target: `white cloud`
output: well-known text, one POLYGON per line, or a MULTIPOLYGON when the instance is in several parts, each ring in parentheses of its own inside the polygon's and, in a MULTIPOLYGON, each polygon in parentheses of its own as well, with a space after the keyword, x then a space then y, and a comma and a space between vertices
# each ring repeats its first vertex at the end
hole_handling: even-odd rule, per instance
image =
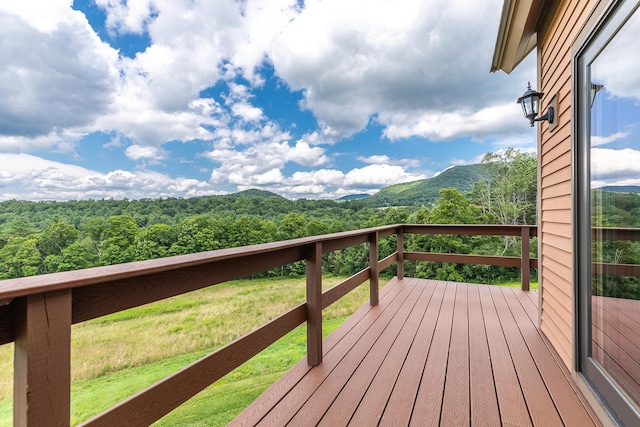
POLYGON ((131 159, 137 161, 142 160, 146 160, 151 161, 155 164, 164 159, 168 156, 168 152, 165 151, 156 147, 144 146, 136 145, 132 145, 127 147, 125 151, 125 155, 131 159))
POLYGON ((293 149, 285 155, 288 160, 304 166, 315 167, 326 163, 330 160, 325 154, 325 149, 318 147, 310 147, 305 141, 298 141, 293 149))
POLYGON ((365 163, 373 164, 377 164, 400 165, 410 167, 418 167, 421 165, 421 161, 417 159, 392 159, 386 155, 374 155, 370 156, 357 156, 356 159, 365 163))
POLYGON ((616 36, 598 56, 590 68, 591 72, 591 81, 603 85, 607 93, 619 97, 631 97, 640 102, 640 76, 637 71, 640 66, 640 58, 637 53, 636 43, 640 36, 640 13, 635 12, 616 36))
POLYGON ((346 174, 345 183, 348 186, 358 188, 379 188, 397 183, 417 180, 427 178, 422 174, 415 174, 407 173, 401 166, 383 165, 370 165, 363 168, 357 168, 350 171, 346 174))
POLYGON ((374 114, 378 114, 380 123, 387 127, 386 136, 392 139, 422 136, 438 140, 464 135, 482 139, 494 132, 503 132, 523 120, 514 113, 513 103, 524 86, 525 78, 517 79, 523 72, 533 76, 534 63, 526 61, 507 80, 505 75, 488 73, 496 34, 491 29, 498 27, 500 1, 471 2, 459 0, 442 0, 403 2, 402 7, 390 0, 356 0, 347 2, 336 0, 313 0, 305 3, 305 8, 274 42, 268 52, 279 74, 295 89, 304 90, 306 105, 322 123, 342 136, 352 134, 364 128, 374 114))
POLYGON ((211 181, 218 184, 228 182, 240 185, 257 185, 262 183, 266 180, 273 182, 285 180, 282 174, 276 175, 274 171, 281 171, 289 161, 304 166, 314 167, 326 163, 329 159, 324 153, 324 149, 319 147, 311 147, 303 141, 298 141, 295 145, 291 146, 288 141, 281 141, 276 140, 256 143, 244 149, 234 149, 227 146, 213 150, 203 155, 219 165, 212 172, 211 181))
POLYGON ((608 185, 630 185, 628 184, 621 184, 621 182, 630 182, 629 180, 637 181, 637 177, 640 176, 640 151, 628 148, 616 150, 604 148, 591 148, 591 170, 592 180, 597 181, 594 185, 600 182, 597 186, 608 185))
POLYGON ((313 185, 330 186, 336 186, 341 185, 344 181, 344 172, 334 169, 321 169, 309 172, 295 172, 290 179, 290 183, 297 186, 303 186, 313 184, 313 185))
POLYGON ((391 162, 391 158, 389 156, 385 155, 373 155, 366 157, 362 156, 358 156, 357 159, 365 163, 375 163, 388 164, 391 162))
MULTIPOLYGON (((117 53, 99 39, 82 14, 69 8, 63 9, 57 1, 57 7, 45 5, 45 10, 55 10, 50 19, 50 25, 43 26, 43 17, 36 11, 32 18, 22 10, 14 11, 0 10, 0 39, 7 42, 0 43, 0 55, 3 63, 0 69, 0 136, 36 139, 47 135, 63 133, 72 128, 91 125, 97 118, 108 111, 113 103, 118 76, 116 65, 117 53)), ((28 142, 24 149, 31 149, 28 142)))
POLYGON ((126 1, 122 0, 95 0, 96 5, 102 8, 107 12, 106 27, 112 31, 124 33, 142 33, 151 19, 154 9, 152 0, 132 0, 126 1))
MULTIPOLYGON (((69 164, 48 160, 28 154, 4 154, 0 163, 0 201, 16 198, 31 200, 52 200, 122 198, 193 197, 223 193, 213 178, 220 170, 214 171, 211 182, 181 177, 176 178, 148 170, 114 170, 104 173, 69 164)), ((291 198, 311 197, 316 198, 338 198, 347 194, 360 193, 373 193, 383 186, 425 178, 424 174, 411 174, 399 166, 371 165, 344 173, 335 169, 322 169, 306 172, 296 172, 286 177, 278 167, 260 168, 249 164, 243 167, 223 169, 224 181, 236 185, 238 190, 260 188, 291 198)), ((140 151, 139 156, 153 156, 152 152, 140 151)))
POLYGON ((263 117, 263 113, 261 109, 253 106, 246 102, 239 102, 231 106, 233 114, 240 117, 247 122, 253 122, 261 120, 263 117))
POLYGON ((433 140, 451 139, 459 137, 471 136, 473 140, 480 142, 493 135, 503 135, 529 128, 519 110, 513 107, 513 103, 506 103, 501 105, 484 108, 475 112, 466 110, 438 113, 431 111, 414 111, 408 114, 382 114, 379 119, 381 123, 386 124, 384 135, 392 140, 419 136, 433 140))
MULTIPOLYGON (((148 32, 153 44, 134 58, 118 58, 116 51, 100 41, 80 12, 70 10, 68 1, 44 2, 47 7, 13 7, 12 16, 5 15, 7 35, 30 30, 31 45, 44 48, 21 59, 10 51, 5 55, 15 66, 48 52, 55 59, 58 52, 70 52, 63 64, 66 70, 75 70, 66 83, 47 71, 48 63, 26 64, 23 68, 47 77, 34 91, 37 95, 21 110, 12 103, 0 133, 29 137, 48 134, 54 128, 80 127, 85 133, 116 131, 140 144, 157 146, 172 140, 210 139, 212 135, 205 129, 228 126, 228 118, 215 101, 198 99, 201 91, 239 71, 255 86, 263 82, 257 70, 267 56, 273 63, 277 72, 290 87, 305 93, 305 106, 319 119, 320 131, 304 136, 309 145, 332 143, 365 127, 374 114, 386 129, 385 135, 392 139, 420 136, 438 140, 469 134, 480 141, 491 133, 512 132, 510 127, 516 120, 513 106, 505 103, 517 97, 518 69, 510 80, 487 73, 495 34, 487 29, 497 25, 499 0, 476 2, 440 0, 403 2, 402 7, 391 0, 307 1, 302 9, 295 0, 202 1, 178 2, 171 0, 98 0, 96 4, 106 12, 108 29, 122 34, 148 32), (34 105, 51 105, 55 98, 62 108, 40 113, 44 118, 26 126, 26 116, 33 117, 34 105), (39 24, 58 36, 46 38, 37 29, 39 24), (82 76, 86 89, 77 83, 82 76), (33 9, 49 13, 27 13, 33 9)), ((231 114, 251 123, 264 119, 264 112, 249 102, 250 88, 236 84, 231 86, 231 114)), ((2 88, 2 99, 10 100, 11 88, 2 88)), ((23 87, 13 85, 13 93, 23 93, 23 87)), ((10 44, 25 53, 25 46, 10 44)))
POLYGON ((605 145, 618 140, 623 139, 629 135, 629 132, 617 132, 613 134, 608 136, 591 136, 590 140, 592 148, 593 147, 605 145))
POLYGON ((28 22, 30 26, 43 33, 51 33, 57 30, 59 24, 68 20, 70 11, 70 2, 66 0, 22 0, 20 1, 9 1, 0 3, 0 14, 6 14, 18 18, 24 22, 28 22))
POLYGON ((3 154, 0 166, 0 200, 7 200, 15 198, 30 200, 46 200, 93 199, 112 198, 116 199, 127 198, 190 197, 218 194, 220 193, 207 182, 183 178, 174 178, 155 172, 142 170, 132 171, 118 170, 102 173, 77 166, 48 160, 27 154, 3 154))

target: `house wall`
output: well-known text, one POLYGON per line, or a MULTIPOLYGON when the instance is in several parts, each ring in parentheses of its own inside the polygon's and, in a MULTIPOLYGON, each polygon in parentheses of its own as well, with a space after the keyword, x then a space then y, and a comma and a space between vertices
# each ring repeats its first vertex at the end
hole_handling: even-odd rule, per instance
POLYGON ((539 127, 540 136, 539 157, 539 235, 540 261, 539 274, 541 286, 540 295, 540 327, 551 342, 569 369, 573 368, 574 308, 572 237, 573 233, 572 164, 572 50, 585 25, 599 4, 600 0, 562 0, 553 5, 558 7, 552 17, 548 17, 538 35, 539 91, 544 93, 541 113, 545 112, 548 105, 554 97, 557 103, 555 124, 551 129, 545 121, 539 127))

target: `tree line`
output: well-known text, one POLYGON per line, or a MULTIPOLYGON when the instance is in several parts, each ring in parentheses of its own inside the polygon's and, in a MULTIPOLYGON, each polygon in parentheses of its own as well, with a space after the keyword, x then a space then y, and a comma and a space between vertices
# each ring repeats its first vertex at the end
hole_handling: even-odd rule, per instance
MULTIPOLYGON (((439 224, 516 224, 535 223, 536 163, 534 156, 513 149, 503 154, 490 154, 482 162, 489 173, 488 178, 477 182, 471 194, 463 194, 454 188, 443 189, 435 205, 375 208, 360 200, 340 202, 328 200, 289 200, 264 192, 252 191, 234 195, 191 199, 129 200, 97 200, 58 202, 35 202, 11 201, 0 203, 0 279, 21 277, 186 254, 398 223, 439 224)), ((512 240, 488 236, 406 236, 407 250, 448 253, 518 254, 519 244, 512 240)), ((407 263, 407 274, 416 277, 428 277, 447 280, 479 281, 489 283, 517 279, 519 271, 513 268, 433 263, 407 263)), ((327 273, 350 276, 368 265, 368 249, 365 244, 325 255, 322 266, 327 273)), ((304 262, 262 273, 263 276, 289 275, 304 275, 304 262)), ((380 242, 381 257, 395 252, 395 236, 380 242)))
MULTIPOLYGON (((592 189, 591 193, 592 215, 591 219, 593 227, 634 228, 640 228, 640 195, 636 193, 620 193, 598 189, 592 189)), ((640 264, 640 241, 621 240, 617 241, 597 239, 592 242, 592 262, 611 264, 640 264)), ((607 275, 592 274, 592 285, 593 295, 631 299, 640 300, 640 276, 607 275)))

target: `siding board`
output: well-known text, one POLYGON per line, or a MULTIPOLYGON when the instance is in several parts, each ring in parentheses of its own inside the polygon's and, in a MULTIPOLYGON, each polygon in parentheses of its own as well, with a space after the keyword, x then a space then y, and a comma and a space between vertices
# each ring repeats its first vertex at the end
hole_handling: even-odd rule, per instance
POLYGON ((547 245, 551 246, 560 250, 570 255, 572 247, 571 244, 571 239, 568 239, 565 237, 548 233, 543 235, 543 239, 547 245))
POLYGON ((541 327, 568 367, 572 366, 573 283, 572 268, 573 261, 572 224, 573 219, 572 204, 572 123, 572 44, 599 0, 568 0, 560 2, 546 34, 539 35, 539 61, 540 91, 549 96, 556 95, 557 108, 556 115, 558 122, 554 131, 549 131, 546 125, 541 125, 540 142, 540 236, 539 245, 540 249, 541 317, 541 327))
POLYGON ((543 187, 550 185, 561 183, 566 183, 571 190, 571 168, 567 165, 568 166, 557 171, 547 173, 545 169, 546 168, 542 168, 542 183, 543 187))
POLYGON ((550 342, 554 343, 555 341, 554 347, 560 358, 566 365, 570 364, 572 359, 571 352, 567 348, 566 343, 563 347, 561 344, 564 340, 561 339, 556 333, 559 329, 549 321, 547 317, 542 317, 542 322, 540 327, 542 331, 550 342))
POLYGON ((541 189, 541 201, 557 197, 571 194, 570 187, 570 183, 562 182, 557 184, 551 185, 541 189))
POLYGON ((545 166, 558 157, 565 153, 571 153, 571 148, 570 129, 565 126, 560 130, 555 132, 559 134, 561 132, 567 134, 556 146, 552 148, 548 149, 549 150, 543 154, 541 164, 543 167, 545 166))
POLYGON ((548 221, 566 223, 571 223, 571 212, 564 210, 548 210, 542 212, 542 221, 548 221))
POLYGON ((568 295, 572 295, 571 286, 571 274, 572 272, 571 267, 560 262, 551 257, 545 257, 544 261, 549 265, 549 269, 545 270, 545 274, 548 272, 554 274, 563 279, 566 285, 563 289, 568 295))
POLYGON ((551 174, 562 170, 568 167, 566 166, 571 163, 571 152, 567 152, 555 158, 548 163, 544 168, 546 174, 551 174))
MULTIPOLYGON (((572 203, 572 197, 569 195, 559 195, 561 196, 545 199, 542 200, 541 206, 543 210, 571 209, 572 203)), ((570 237, 571 235, 570 230, 565 236, 570 237)))
POLYGON ((541 233, 549 233, 563 236, 567 237, 571 236, 572 228, 570 224, 557 223, 551 222, 542 223, 541 233))
MULTIPOLYGON (((547 303, 556 305, 563 308, 556 310, 558 309, 551 310, 547 313, 549 321, 557 328, 556 335, 564 341, 562 342, 568 343, 571 341, 571 337, 566 333, 571 331, 572 318, 571 313, 568 309, 564 309, 561 303, 550 295, 545 298, 543 295, 543 301, 547 303)), ((564 345, 564 349, 569 349, 572 347, 564 345)))
POLYGON ((545 244, 545 251, 544 255, 552 258, 565 265, 571 265, 572 254, 570 252, 559 249, 555 247, 550 244, 545 244))

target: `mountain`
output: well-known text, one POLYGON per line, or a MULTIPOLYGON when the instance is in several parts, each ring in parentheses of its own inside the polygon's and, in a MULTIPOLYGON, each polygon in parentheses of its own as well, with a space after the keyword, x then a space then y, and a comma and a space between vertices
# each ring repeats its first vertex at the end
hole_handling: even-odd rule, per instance
POLYGON ((361 194, 353 194, 344 196, 336 200, 340 201, 357 200, 367 198, 371 196, 368 194, 363 193, 361 194))
POLYGON ((640 186, 605 186, 598 189, 604 191, 622 193, 640 193, 640 186))
POLYGON ((395 206, 426 205, 432 205, 439 197, 439 191, 444 188, 453 187, 457 189, 463 194, 470 192, 476 182, 486 177, 488 172, 479 164, 475 165, 455 166, 446 170, 435 177, 411 182, 393 185, 382 189, 365 200, 368 205, 376 207, 395 206))
POLYGON ((231 199, 235 199, 244 197, 251 198, 269 198, 273 197, 280 198, 284 199, 285 198, 272 192, 267 191, 258 189, 250 189, 242 191, 235 193, 229 194, 221 197, 226 197, 231 199))

